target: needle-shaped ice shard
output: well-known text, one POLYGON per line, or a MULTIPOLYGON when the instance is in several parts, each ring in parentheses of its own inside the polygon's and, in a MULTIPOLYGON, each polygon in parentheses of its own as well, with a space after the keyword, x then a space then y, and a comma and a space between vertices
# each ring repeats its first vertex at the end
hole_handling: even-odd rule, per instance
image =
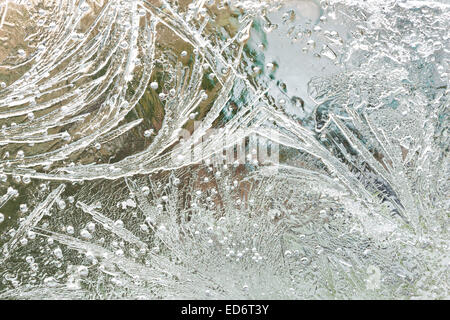
POLYGON ((82 210, 86 213, 90 214, 94 220, 102 225, 105 229, 110 231, 122 239, 126 241, 134 244, 142 248, 146 248, 148 246, 128 230, 121 226, 116 224, 114 221, 95 210, 93 208, 82 202, 78 201, 76 206, 82 210))
POLYGON ((17 190, 16 190, 11 187, 9 187, 7 191, 4 195, 0 197, 0 208, 4 206, 12 197, 17 194, 17 190))
POLYGON ((20 226, 17 231, 14 235, 3 247, 4 258, 0 259, 0 263, 10 256, 17 247, 20 239, 25 236, 27 232, 37 225, 44 215, 52 206, 65 189, 65 185, 61 184, 54 190, 50 193, 44 201, 37 205, 37 206, 30 214, 20 226))

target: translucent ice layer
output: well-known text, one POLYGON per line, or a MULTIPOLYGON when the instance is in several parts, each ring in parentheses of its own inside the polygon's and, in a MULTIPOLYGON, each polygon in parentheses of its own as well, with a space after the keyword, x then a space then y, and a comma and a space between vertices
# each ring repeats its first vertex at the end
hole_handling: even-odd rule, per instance
POLYGON ((375 0, 371 1, 337 0, 196 0, 53 0, 0 0, 0 298, 147 299, 189 298, 221 299, 371 299, 384 298, 401 299, 449 299, 449 188, 448 125, 449 121, 450 5, 445 1, 375 0))

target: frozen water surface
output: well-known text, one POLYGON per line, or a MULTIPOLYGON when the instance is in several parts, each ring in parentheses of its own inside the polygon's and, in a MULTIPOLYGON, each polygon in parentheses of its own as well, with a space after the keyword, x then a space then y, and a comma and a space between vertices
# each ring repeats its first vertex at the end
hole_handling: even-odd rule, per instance
POLYGON ((0 299, 335 299, 449 299, 449 123, 450 5, 447 1, 261 0, 132 0, 128 1, 78 0, 0 0, 0 299))

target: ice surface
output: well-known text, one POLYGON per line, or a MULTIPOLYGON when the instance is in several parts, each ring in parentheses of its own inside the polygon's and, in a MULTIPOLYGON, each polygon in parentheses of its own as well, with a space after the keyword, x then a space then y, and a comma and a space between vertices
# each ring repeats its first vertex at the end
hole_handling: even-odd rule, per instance
POLYGON ((446 1, 374 0, 247 0, 65 0, 39 1, 1 0, 0 13, 0 299, 59 298, 88 299, 182 298, 229 299, 379 299, 449 299, 449 217, 448 150, 450 6, 446 1))

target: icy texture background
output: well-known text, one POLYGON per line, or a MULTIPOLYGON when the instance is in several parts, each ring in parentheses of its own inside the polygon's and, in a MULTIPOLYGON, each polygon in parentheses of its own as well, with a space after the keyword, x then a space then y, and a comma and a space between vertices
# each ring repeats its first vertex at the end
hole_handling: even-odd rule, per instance
POLYGON ((0 299, 379 299, 449 299, 449 163, 448 152, 450 4, 446 1, 342 0, 225 1, 91 0, 0 0, 0 299), (278 160, 263 164, 245 139, 256 135, 270 148, 279 150, 278 160), (225 142, 244 142, 245 164, 222 159, 225 142), (198 141, 202 141, 202 152, 191 152, 198 141))

